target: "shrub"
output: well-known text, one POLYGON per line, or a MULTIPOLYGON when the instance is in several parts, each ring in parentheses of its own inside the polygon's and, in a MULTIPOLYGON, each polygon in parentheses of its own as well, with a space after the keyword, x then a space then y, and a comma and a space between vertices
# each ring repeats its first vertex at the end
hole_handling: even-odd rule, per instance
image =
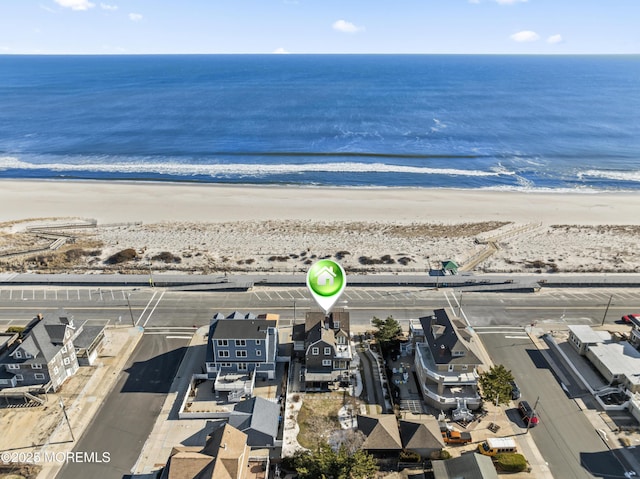
POLYGON ((500 453, 495 456, 495 463, 497 468, 502 471, 509 472, 521 472, 527 469, 527 463, 525 458, 522 454, 514 453, 500 453))
POLYGON ((178 256, 173 255, 171 252, 164 251, 156 255, 151 258, 154 261, 161 261, 165 263, 180 263, 182 259, 178 256))
POLYGON ((346 256, 351 254, 350 252, 346 251, 342 250, 344 251, 339 251, 334 255, 337 260, 341 260, 346 256))
POLYGON ((118 264, 133 260, 133 259, 137 258, 137 253, 133 248, 129 248, 116 253, 108 258, 105 262, 108 264, 118 264))
POLYGON ((405 450, 403 449, 400 453, 399 457, 400 461, 405 462, 412 462, 416 463, 421 461, 421 456, 417 453, 413 451, 405 450))
POLYGON ((14 334, 12 333, 17 333, 21 334, 25 329, 25 327, 17 326, 11 326, 7 328, 6 332, 9 333, 14 334))
POLYGON ((451 455, 447 450, 443 449, 440 452, 439 456, 441 460, 446 460, 451 458, 451 455))

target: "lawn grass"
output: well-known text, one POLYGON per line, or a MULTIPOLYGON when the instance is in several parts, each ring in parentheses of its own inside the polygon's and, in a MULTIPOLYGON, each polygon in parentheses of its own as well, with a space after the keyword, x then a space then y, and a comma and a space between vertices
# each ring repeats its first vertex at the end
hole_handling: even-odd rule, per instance
POLYGON ((343 404, 343 399, 342 394, 330 393, 320 393, 316 394, 306 394, 299 412, 297 421, 300 429, 297 440, 302 447, 313 449, 317 446, 319 442, 327 440, 331 432, 340 428, 340 424, 338 420, 338 412, 343 404))

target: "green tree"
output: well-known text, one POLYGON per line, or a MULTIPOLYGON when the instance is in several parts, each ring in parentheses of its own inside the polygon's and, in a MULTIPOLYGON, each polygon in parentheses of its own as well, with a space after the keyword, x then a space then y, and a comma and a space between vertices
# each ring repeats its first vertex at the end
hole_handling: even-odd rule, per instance
POLYGON ((364 451, 359 450, 351 455, 345 447, 340 447, 336 453, 328 444, 322 443, 313 453, 309 451, 299 451, 294 455, 293 462, 296 471, 301 479, 367 479, 375 477, 378 467, 374 458, 369 454, 364 451))
POLYGON ((514 379, 511 371, 506 369, 503 365, 495 365, 488 371, 479 375, 479 382, 482 392, 483 398, 487 401, 495 404, 497 399, 498 404, 507 404, 511 398, 511 387, 510 382, 514 379))
POLYGON ((374 317, 373 317, 372 322, 373 326, 378 329, 374 333, 374 337, 380 346, 382 353, 387 353, 393 349, 398 343, 398 337, 402 332, 402 328, 398 321, 391 316, 389 316, 384 320, 374 317))

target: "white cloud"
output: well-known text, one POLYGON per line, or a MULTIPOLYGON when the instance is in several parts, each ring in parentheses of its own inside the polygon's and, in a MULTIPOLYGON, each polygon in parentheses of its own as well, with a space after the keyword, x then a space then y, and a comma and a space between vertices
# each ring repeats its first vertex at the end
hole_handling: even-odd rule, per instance
POLYGON ((82 11, 87 10, 96 6, 88 0, 54 0, 57 4, 63 7, 78 11, 82 11))
POLYGON ((346 33, 356 33, 364 30, 364 27, 357 26, 350 22, 341 19, 333 23, 332 27, 334 30, 346 33))
POLYGON ((144 16, 138 13, 129 13, 129 15, 128 16, 131 21, 137 22, 142 20, 144 16))
POLYGON ((104 10, 113 11, 118 10, 118 6, 117 5, 113 5, 102 3, 100 3, 100 7, 104 10))
POLYGON ((285 49, 281 47, 273 51, 272 53, 277 54, 289 54, 290 52, 285 49))
POLYGON ((480 0, 468 0, 468 3, 475 4, 479 4, 480 2, 480 0))
POLYGON ((495 0, 498 4, 505 5, 512 5, 518 3, 525 3, 529 0, 495 0))
POLYGON ((540 36, 536 32, 532 31, 524 30, 526 31, 521 31, 510 36, 511 39, 517 42, 533 42, 539 40, 540 36))
POLYGON ((561 34, 556 34, 548 37, 546 41, 550 44, 556 44, 561 43, 563 42, 563 38, 561 34))

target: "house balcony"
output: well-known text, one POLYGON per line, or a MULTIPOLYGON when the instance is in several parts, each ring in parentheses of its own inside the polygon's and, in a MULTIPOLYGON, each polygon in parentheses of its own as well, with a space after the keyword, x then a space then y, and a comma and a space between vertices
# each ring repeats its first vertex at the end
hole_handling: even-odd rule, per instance
POLYGON ((346 344, 343 345, 339 344, 335 346, 335 353, 334 358, 337 359, 346 359, 351 360, 352 358, 352 353, 350 345, 346 344))
POLYGON ((227 373, 221 372, 217 374, 214 385, 216 391, 224 391, 228 392, 237 391, 241 391, 245 394, 251 395, 255 384, 255 374, 251 372, 245 374, 239 373, 227 373))
POLYGON ((429 347, 423 343, 416 346, 416 366, 430 379, 437 383, 454 386, 462 386, 467 385, 472 386, 476 384, 479 376, 475 367, 469 371, 456 371, 448 372, 438 371, 437 366, 431 354, 429 347))
POLYGON ((458 406, 458 402, 462 403, 466 402, 468 408, 474 410, 479 408, 482 403, 482 399, 474 387, 467 386, 453 387, 445 388, 443 392, 439 394, 437 384, 422 384, 422 392, 426 402, 432 406, 444 410, 453 409, 458 406))

